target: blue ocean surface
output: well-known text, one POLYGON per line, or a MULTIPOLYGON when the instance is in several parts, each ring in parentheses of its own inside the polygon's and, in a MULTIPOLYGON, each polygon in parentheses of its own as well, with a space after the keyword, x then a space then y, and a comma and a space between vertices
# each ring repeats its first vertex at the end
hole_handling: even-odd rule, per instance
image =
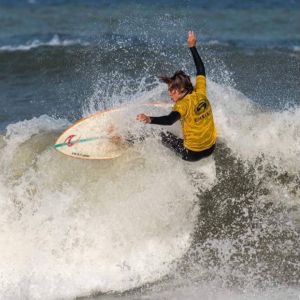
MULTIPOLYGON (((299 217, 300 125, 300 2, 295 0, 233 1, 185 0, 179 1, 55 0, 0 0, 0 215, 0 299, 66 299, 92 296, 99 299, 300 299, 300 221, 299 217), (157 77, 183 70, 195 78, 195 68, 186 41, 189 29, 197 34, 197 47, 206 67, 208 93, 218 131, 218 142, 214 156, 193 165, 181 161, 161 145, 158 134, 147 138, 116 160, 87 162, 66 157, 55 151, 52 145, 63 130, 73 122, 99 110, 148 102, 170 102, 166 87, 157 77)), ((147 130, 132 120, 133 132, 147 130)))
POLYGON ((74 115, 79 116, 83 103, 88 101, 99 78, 112 77, 111 73, 115 72, 125 79, 118 82, 107 83, 101 88, 111 90, 117 85, 128 85, 128 80, 132 79, 136 81, 136 86, 141 78, 147 76, 152 80, 162 73, 171 73, 180 68, 193 72, 193 66, 188 53, 185 48, 186 32, 191 29, 198 33, 200 47, 207 64, 208 72, 218 80, 224 80, 224 75, 220 69, 224 66, 239 89, 253 100, 272 109, 282 108, 288 103, 299 103, 299 85, 297 80, 299 68, 299 3, 295 1, 256 1, 237 4, 233 1, 137 1, 35 1, 1 1, 0 17, 1 21, 0 50, 1 74, 1 106, 5 109, 1 116, 2 129, 11 122, 47 113, 70 117, 74 115))

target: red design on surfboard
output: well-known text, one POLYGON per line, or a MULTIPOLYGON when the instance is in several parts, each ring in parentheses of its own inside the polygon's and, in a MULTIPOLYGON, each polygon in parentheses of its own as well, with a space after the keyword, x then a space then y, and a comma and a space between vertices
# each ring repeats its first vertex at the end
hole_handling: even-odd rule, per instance
POLYGON ((76 143, 72 142, 72 139, 77 135, 71 135, 67 137, 64 142, 67 143, 68 148, 69 147, 71 147, 76 143))

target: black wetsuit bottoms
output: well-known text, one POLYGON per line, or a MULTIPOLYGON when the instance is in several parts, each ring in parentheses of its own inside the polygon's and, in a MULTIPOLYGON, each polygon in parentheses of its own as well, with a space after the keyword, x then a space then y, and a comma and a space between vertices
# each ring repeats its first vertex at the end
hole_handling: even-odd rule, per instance
POLYGON ((215 148, 215 145, 214 145, 208 149, 198 152, 190 150, 184 147, 183 143, 183 139, 179 138, 173 134, 169 132, 161 132, 162 141, 163 145, 175 152, 177 154, 181 156, 183 160, 190 161, 197 161, 203 158, 207 157, 212 154, 215 148))

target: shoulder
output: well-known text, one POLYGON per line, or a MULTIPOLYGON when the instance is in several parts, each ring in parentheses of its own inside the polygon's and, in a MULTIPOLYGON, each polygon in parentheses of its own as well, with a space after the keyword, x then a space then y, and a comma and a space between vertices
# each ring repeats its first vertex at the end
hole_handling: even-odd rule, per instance
POLYGON ((188 108, 190 99, 190 95, 186 95, 184 98, 176 102, 173 107, 173 111, 175 111, 179 112, 181 116, 183 116, 185 115, 188 108))
POLYGON ((196 78, 196 83, 199 82, 206 82, 206 76, 202 75, 197 75, 196 78))
POLYGON ((194 91, 191 93, 186 95, 181 99, 176 102, 174 106, 183 106, 188 104, 190 100, 193 95, 194 93, 195 95, 195 91, 194 91))
POLYGON ((206 77, 203 75, 197 75, 196 77, 196 81, 195 90, 194 90, 197 94, 201 94, 206 95, 206 77))

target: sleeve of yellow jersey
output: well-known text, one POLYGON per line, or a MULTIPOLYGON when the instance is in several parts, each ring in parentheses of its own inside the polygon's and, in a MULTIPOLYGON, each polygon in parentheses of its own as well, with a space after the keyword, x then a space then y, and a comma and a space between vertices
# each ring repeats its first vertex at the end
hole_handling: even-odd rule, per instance
POLYGON ((202 94, 206 96, 206 77, 202 75, 198 75, 196 78, 196 83, 195 90, 197 94, 202 94))

